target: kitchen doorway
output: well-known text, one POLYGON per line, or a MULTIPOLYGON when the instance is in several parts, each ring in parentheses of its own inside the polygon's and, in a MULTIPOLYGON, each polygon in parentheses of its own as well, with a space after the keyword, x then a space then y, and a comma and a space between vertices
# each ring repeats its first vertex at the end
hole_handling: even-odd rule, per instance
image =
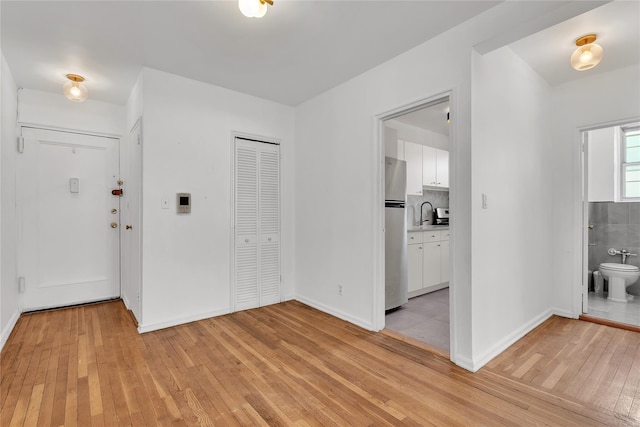
MULTIPOLYGON (((385 331, 427 344, 449 355, 452 331, 450 319, 451 310, 449 288, 451 281, 450 249, 449 196, 452 187, 450 178, 451 127, 452 119, 450 98, 448 94, 399 111, 395 114, 384 118, 382 130, 386 170, 394 162, 398 161, 406 166, 406 181, 404 225, 401 229, 403 254, 399 253, 398 245, 390 245, 389 241, 398 241, 398 236, 390 235, 400 228, 389 224, 389 209, 385 207, 385 288, 386 292, 385 309, 385 331), (389 295, 398 295, 397 291, 390 291, 389 287, 397 287, 399 276, 405 281, 404 300, 389 302, 389 295), (402 274, 392 273, 400 267, 402 274)), ((389 186, 388 176, 384 176, 388 192, 389 186)), ((385 194, 386 206, 390 202, 385 194)))

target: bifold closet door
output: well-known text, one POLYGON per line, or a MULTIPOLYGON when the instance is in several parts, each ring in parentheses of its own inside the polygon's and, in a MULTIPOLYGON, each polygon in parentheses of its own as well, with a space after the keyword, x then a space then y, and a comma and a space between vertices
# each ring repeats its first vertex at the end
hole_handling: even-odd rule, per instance
POLYGON ((235 254, 235 290, 234 295, 236 311, 280 302, 280 197, 279 174, 279 146, 240 138, 235 139, 235 233, 234 238, 235 254))

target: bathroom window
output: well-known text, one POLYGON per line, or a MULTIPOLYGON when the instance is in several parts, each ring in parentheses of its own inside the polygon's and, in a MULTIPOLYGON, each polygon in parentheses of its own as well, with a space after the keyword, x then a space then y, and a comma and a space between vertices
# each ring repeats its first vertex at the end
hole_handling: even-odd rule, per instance
POLYGON ((640 199, 640 127, 632 127, 630 128, 623 128, 622 138, 621 169, 622 176, 621 183, 622 184, 621 193, 623 199, 640 199))

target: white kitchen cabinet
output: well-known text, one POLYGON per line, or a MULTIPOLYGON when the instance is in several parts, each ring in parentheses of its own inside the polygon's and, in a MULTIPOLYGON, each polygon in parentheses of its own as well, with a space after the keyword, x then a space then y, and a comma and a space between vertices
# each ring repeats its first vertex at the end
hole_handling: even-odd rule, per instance
POLYGON ((423 243, 424 247, 423 252, 423 275, 422 288, 429 288, 438 284, 441 283, 440 276, 441 278, 441 247, 440 242, 429 242, 423 243))
POLYGON ((423 178, 422 182, 424 186, 449 188, 449 155, 448 151, 438 149, 431 147, 423 146, 423 178))
POLYGON ((442 187, 449 188, 449 152, 444 150, 436 150, 436 157, 437 155, 436 164, 436 168, 437 186, 442 187))
POLYGON ((413 143, 408 141, 404 141, 404 153, 407 164, 407 195, 422 195, 423 175, 423 145, 413 143))
POLYGON ((408 234, 408 296, 411 298, 419 295, 448 287, 449 275, 449 230, 429 230, 421 232, 412 232, 408 234))
MULTIPOLYGON (((408 293, 418 291, 422 288, 423 264, 423 243, 418 243, 416 244, 411 244, 407 245, 407 267, 408 289, 408 293)), ((410 234, 416 234, 415 232, 410 234)))

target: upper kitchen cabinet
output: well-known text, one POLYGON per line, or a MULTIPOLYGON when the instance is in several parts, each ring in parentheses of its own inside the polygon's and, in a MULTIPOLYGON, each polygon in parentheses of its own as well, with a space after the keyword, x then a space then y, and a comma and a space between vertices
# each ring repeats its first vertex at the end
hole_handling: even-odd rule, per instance
POLYGON ((422 183, 424 186, 445 188, 449 188, 449 152, 444 150, 436 149, 431 147, 423 146, 423 176, 422 183))
POLYGON ((423 193, 422 189, 423 183, 423 146, 419 144, 413 143, 408 141, 404 141, 404 154, 407 165, 407 195, 417 195, 421 196, 423 193))

